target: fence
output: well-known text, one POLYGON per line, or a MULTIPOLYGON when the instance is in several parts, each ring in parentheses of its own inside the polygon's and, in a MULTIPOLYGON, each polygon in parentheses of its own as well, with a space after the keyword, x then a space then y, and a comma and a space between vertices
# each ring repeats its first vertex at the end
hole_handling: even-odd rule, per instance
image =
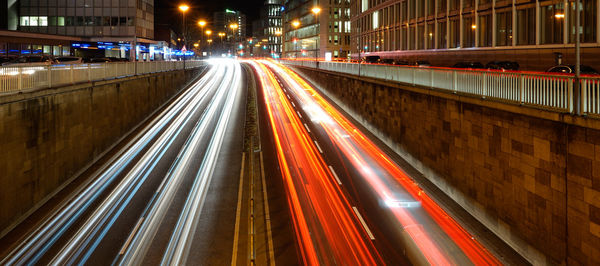
MULTIPOLYGON (((37 66, 8 66, 0 67, 0 92, 5 92, 18 91, 28 89, 47 88, 70 84, 111 79, 137 75, 153 73, 183 69, 184 65, 183 61, 153 61, 151 62, 130 62, 98 63, 59 65, 37 66)), ((205 64, 203 61, 185 61, 185 69, 200 67, 205 64)))
MULTIPOLYGON (((333 62, 297 61, 281 60, 284 64, 308 67, 354 75, 362 76, 409 84, 450 91, 456 93, 462 93, 474 95, 494 100, 499 100, 517 103, 523 105, 537 106, 559 111, 573 113, 574 109, 574 76, 524 72, 510 72, 479 70, 470 70, 443 68, 427 67, 398 66, 333 62)), ((580 78, 581 90, 581 109, 583 114, 600 115, 600 78, 586 77, 580 78)))

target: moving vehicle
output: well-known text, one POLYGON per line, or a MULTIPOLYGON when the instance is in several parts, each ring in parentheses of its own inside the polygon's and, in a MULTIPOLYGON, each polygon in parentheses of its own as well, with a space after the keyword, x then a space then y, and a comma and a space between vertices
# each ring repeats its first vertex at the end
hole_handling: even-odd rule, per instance
POLYGON ((452 66, 452 68, 473 69, 483 69, 485 68, 483 64, 479 62, 459 62, 452 66))
POLYGON ((25 56, 21 56, 11 61, 1 64, 4 66, 19 66, 23 65, 28 66, 44 66, 54 64, 58 63, 57 62, 53 56, 49 55, 29 55, 25 56))
POLYGON ((79 64, 83 63, 83 59, 81 57, 63 56, 64 57, 59 57, 55 59, 58 61, 58 64, 79 64))
MULTIPOLYGON (((553 73, 576 74, 575 73, 575 66, 573 65, 556 65, 547 70, 546 72, 553 73)), ((580 69, 581 74, 590 75, 600 75, 598 71, 591 67, 586 65, 582 65, 581 64, 580 69)))
POLYGON ((492 61, 485 65, 487 69, 500 70, 512 70, 516 71, 519 70, 520 67, 518 63, 513 61, 492 61))
POLYGON ((365 56, 363 59, 364 62, 367 63, 380 63, 381 59, 380 56, 365 56))

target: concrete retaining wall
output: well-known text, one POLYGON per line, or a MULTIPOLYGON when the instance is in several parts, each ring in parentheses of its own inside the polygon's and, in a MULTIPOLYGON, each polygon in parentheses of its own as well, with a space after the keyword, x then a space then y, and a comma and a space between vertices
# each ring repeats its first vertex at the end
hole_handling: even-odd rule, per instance
POLYGON ((298 68, 303 75, 318 82, 322 90, 425 175, 430 180, 521 254, 534 264, 551 264, 560 263, 594 265, 600 264, 600 120, 488 101, 481 99, 395 84, 387 84, 382 81, 302 68, 298 68))
POLYGON ((151 114, 155 110, 182 89, 187 82, 198 75, 202 69, 174 71, 108 81, 96 82, 43 90, 0 96, 0 237, 21 218, 40 204, 75 175, 151 114))

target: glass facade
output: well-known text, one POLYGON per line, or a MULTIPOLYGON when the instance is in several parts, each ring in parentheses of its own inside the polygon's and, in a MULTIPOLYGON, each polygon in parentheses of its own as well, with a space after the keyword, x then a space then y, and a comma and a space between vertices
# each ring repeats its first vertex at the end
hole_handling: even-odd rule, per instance
POLYGON ((352 50, 355 54, 360 49, 364 52, 373 52, 382 51, 377 47, 383 47, 388 51, 435 49, 457 49, 520 46, 553 47, 557 45, 573 45, 577 31, 581 33, 582 43, 598 43, 598 0, 581 0, 581 27, 577 29, 575 22, 576 9, 574 1, 568 0, 450 0, 364 0, 354 2, 351 7, 352 13, 352 50), (377 15, 377 24, 372 23, 377 15), (381 46, 382 42, 388 45, 381 46))

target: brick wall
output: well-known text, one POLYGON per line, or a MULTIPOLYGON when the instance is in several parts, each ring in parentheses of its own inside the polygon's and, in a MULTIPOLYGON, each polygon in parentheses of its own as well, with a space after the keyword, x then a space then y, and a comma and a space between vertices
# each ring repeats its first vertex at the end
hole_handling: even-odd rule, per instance
POLYGON ((299 69, 305 76, 319 81, 323 89, 349 111, 368 123, 372 131, 377 131, 382 139, 389 139, 400 153, 404 153, 432 174, 424 173, 439 187, 464 207, 525 257, 533 263, 600 264, 600 120, 576 117, 520 106, 491 102, 459 95, 442 93, 424 89, 385 84, 379 81, 304 69, 299 69))
POLYGON ((187 81, 199 74, 199 69, 186 72, 176 71, 110 81, 90 83, 32 92, 0 96, 0 237, 21 217, 41 203, 79 171, 95 159, 181 89, 187 81))

